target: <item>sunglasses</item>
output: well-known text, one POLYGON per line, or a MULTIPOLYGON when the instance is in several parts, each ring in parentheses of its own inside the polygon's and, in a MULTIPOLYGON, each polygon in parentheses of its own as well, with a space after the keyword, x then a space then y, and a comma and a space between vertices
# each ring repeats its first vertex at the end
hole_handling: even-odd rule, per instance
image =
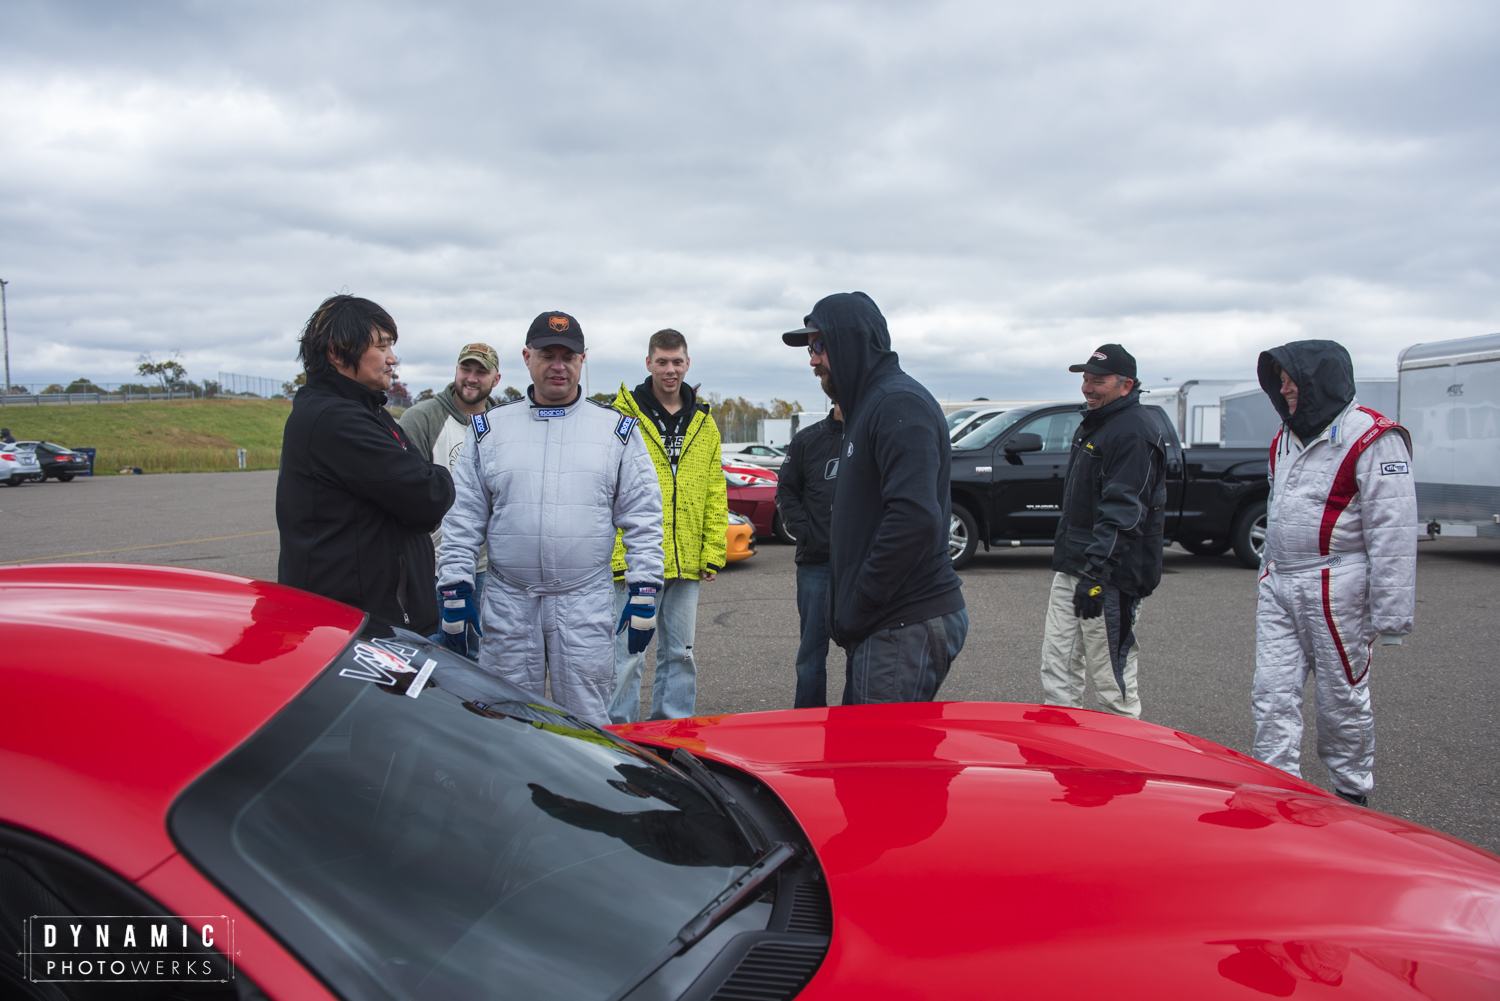
POLYGON ((816 356, 824 353, 824 343, 820 340, 810 340, 807 345, 807 349, 810 356, 816 356))

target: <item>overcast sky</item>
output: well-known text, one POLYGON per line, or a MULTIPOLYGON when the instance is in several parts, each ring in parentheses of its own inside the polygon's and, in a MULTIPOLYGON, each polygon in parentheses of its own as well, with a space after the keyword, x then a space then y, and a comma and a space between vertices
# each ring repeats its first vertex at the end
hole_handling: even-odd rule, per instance
POLYGON ((397 319, 403 380, 414 390, 444 385, 463 342, 484 339, 499 349, 506 383, 526 384, 518 353, 529 318, 548 308, 574 313, 589 339, 592 390, 642 378, 645 338, 664 325, 684 331, 704 391, 816 401, 804 354, 779 342, 823 294, 863 289, 884 309, 904 365, 940 398, 1077 395, 1066 368, 1104 341, 1121 341, 1138 356, 1146 381, 1252 377, 1257 351, 1292 339, 1327 336, 1347 344, 1361 376, 1394 375, 1397 351, 1411 343, 1500 331, 1500 6, 1492 2, 1018 3, 619 2, 479 3, 80 3, 9 0, 0 9, 0 278, 8 279, 13 380, 130 380, 139 353, 180 350, 192 379, 227 371, 290 379, 298 329, 321 298, 342 290, 377 300, 397 319))

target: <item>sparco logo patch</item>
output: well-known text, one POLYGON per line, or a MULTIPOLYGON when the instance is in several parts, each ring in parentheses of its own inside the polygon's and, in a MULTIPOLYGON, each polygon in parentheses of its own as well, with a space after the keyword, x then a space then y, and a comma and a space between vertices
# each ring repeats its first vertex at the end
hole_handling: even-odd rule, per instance
POLYGON ((482 441, 483 437, 489 432, 490 428, 484 414, 476 414, 472 416, 472 421, 476 436, 476 441, 482 441))
POLYGON ((622 416, 614 432, 620 439, 624 443, 628 442, 629 435, 637 423, 637 419, 629 416, 622 416))
POLYGON ((566 416, 567 412, 566 408, 538 408, 535 412, 537 419, 548 419, 561 418, 566 416))
POLYGON ((1409 474, 1409 464, 1406 462, 1388 462, 1382 464, 1381 469, 1382 474, 1409 474))

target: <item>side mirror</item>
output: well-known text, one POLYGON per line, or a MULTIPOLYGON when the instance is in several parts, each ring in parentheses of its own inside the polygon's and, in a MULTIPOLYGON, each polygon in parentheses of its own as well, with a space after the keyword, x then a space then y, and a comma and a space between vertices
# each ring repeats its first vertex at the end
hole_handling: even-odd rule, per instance
POLYGON ((1004 445, 1004 451, 1008 454, 1015 455, 1015 454, 1041 451, 1045 445, 1039 434, 1022 432, 1016 435, 1004 445))

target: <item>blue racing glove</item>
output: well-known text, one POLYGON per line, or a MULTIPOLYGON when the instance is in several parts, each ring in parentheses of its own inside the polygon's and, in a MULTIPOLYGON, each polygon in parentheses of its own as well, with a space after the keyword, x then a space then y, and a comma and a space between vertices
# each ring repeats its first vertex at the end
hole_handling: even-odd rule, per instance
POLYGON ((616 635, 628 627, 627 646, 630 654, 637 654, 645 651, 656 629, 656 602, 659 589, 655 584, 634 584, 629 586, 629 597, 621 615, 616 635))
POLYGON ((449 650, 472 659, 477 657, 477 642, 471 654, 468 630, 471 625, 476 636, 482 637, 478 610, 473 594, 473 588, 469 583, 459 582, 439 587, 442 625, 442 642, 449 650))

